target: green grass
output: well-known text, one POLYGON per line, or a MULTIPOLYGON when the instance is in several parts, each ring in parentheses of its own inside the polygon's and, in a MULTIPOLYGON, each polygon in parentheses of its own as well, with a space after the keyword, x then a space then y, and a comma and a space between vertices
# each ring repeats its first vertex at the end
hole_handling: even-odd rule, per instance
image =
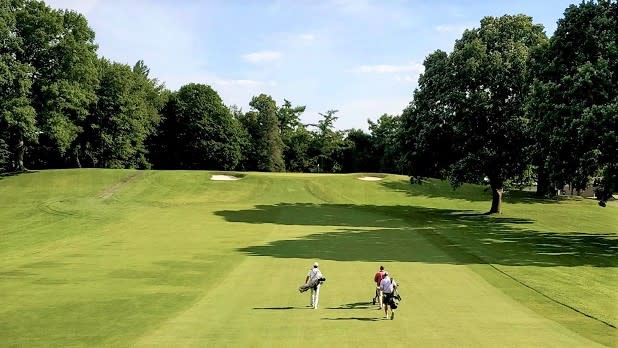
POLYGON ((520 193, 505 197, 502 216, 481 216, 490 206, 490 194, 478 186, 466 185, 455 191, 439 180, 411 187, 406 177, 389 175, 376 182, 356 180, 360 175, 267 174, 246 172, 241 181, 211 181, 207 171, 52 170, 0 178, 0 341, 2 346, 355 346, 375 345, 384 336, 391 346, 618 346, 618 206, 598 207, 594 201, 582 199, 536 200, 520 193), (382 320, 382 313, 368 303, 373 293, 372 276, 383 263, 401 285, 402 302, 395 320, 382 320), (309 294, 298 294, 297 289, 315 259, 328 279, 322 289, 319 310, 307 309, 309 294))

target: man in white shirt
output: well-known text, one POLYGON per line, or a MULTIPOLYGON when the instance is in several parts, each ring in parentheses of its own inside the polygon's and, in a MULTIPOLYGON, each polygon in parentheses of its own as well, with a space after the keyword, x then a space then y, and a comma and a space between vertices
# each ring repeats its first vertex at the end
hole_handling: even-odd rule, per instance
POLYGON ((390 319, 393 320, 394 316, 395 309, 392 308, 390 304, 395 293, 397 287, 397 283, 389 276, 388 272, 384 272, 384 277, 380 283, 380 289, 384 295, 383 301, 385 314, 385 318, 389 319, 388 313, 388 309, 391 308, 391 312, 390 319))
POLYGON ((316 282, 316 285, 311 288, 311 304, 310 304, 313 309, 317 309, 318 305, 320 284, 319 280, 324 277, 318 267, 318 263, 315 262, 312 269, 309 271, 305 280, 305 284, 316 282))

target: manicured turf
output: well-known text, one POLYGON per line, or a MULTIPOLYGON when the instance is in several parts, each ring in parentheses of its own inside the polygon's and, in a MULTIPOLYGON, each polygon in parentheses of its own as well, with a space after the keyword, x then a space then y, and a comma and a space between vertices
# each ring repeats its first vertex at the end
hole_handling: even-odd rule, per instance
POLYGON ((385 340, 389 346, 555 346, 559 347, 618 346, 618 206, 599 208, 593 200, 575 199, 540 201, 516 194, 506 198, 501 217, 479 215, 490 207, 489 192, 469 184, 454 192, 446 183, 431 181, 421 186, 409 186, 406 177, 391 175, 380 181, 357 181, 357 175, 248 174, 239 181, 210 181, 211 173, 194 171, 52 170, 0 178, 0 345, 5 346, 340 346, 374 346, 385 340), (402 302, 394 321, 382 319, 383 313, 369 303, 373 294, 372 276, 382 263, 401 285, 402 302), (297 291, 312 263, 318 260, 326 277, 318 310, 308 309, 309 295, 297 291))

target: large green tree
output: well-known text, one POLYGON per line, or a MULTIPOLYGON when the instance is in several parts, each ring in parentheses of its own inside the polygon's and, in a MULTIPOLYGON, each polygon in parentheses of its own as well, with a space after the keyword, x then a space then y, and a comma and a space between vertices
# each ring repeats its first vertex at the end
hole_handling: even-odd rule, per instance
POLYGON ((445 178, 446 174, 442 167, 446 164, 441 161, 454 152, 455 145, 452 128, 445 126, 454 113, 454 105, 449 102, 450 74, 449 58, 446 52, 439 50, 427 56, 424 62, 425 71, 419 78, 418 83, 419 87, 414 91, 414 100, 404 111, 402 115, 401 136, 400 140, 403 148, 404 164, 409 174, 415 177, 432 177, 445 178))
POLYGON ((339 172, 342 170, 341 163, 344 157, 345 148, 349 147, 349 143, 345 141, 345 131, 335 131, 334 124, 339 117, 335 116, 338 110, 328 110, 324 113, 318 113, 322 117, 317 124, 310 125, 315 128, 312 145, 310 151, 310 156, 316 160, 320 172, 339 172))
POLYGON ((97 71, 96 67, 97 61, 96 51, 97 47, 94 42, 95 33, 89 28, 84 16, 73 11, 53 10, 41 1, 24 0, 14 2, 20 4, 15 8, 16 28, 16 35, 21 41, 21 49, 14 54, 18 61, 33 67, 31 92, 32 104, 37 113, 37 123, 42 130, 41 143, 47 151, 38 155, 45 158, 58 157, 63 158, 65 162, 76 157, 76 139, 83 130, 82 124, 89 112, 90 105, 96 101, 97 71))
POLYGON ((527 110, 535 143, 531 150, 534 162, 539 169, 539 193, 546 194, 553 188, 568 184, 577 189, 582 189, 589 185, 591 177, 601 176, 599 197, 603 203, 617 188, 618 165, 617 160, 618 98, 618 3, 610 1, 585 1, 577 5, 571 5, 567 9, 547 47, 538 54, 538 74, 527 103, 527 110))
POLYGON ((429 56, 425 62, 426 72, 421 79, 412 104, 403 113, 409 163, 408 168, 412 176, 429 174, 449 179, 454 186, 467 182, 480 182, 487 176, 492 192, 492 203, 489 213, 499 213, 501 209, 502 194, 505 183, 523 174, 528 166, 525 150, 527 138, 523 104, 533 76, 529 68, 532 52, 547 41, 541 25, 534 24, 531 17, 520 15, 514 16, 506 15, 501 17, 485 17, 478 28, 465 31, 461 39, 457 40, 452 53, 436 52, 429 56))
POLYGON ((303 126, 299 126, 289 135, 288 144, 285 149, 286 170, 292 172, 309 172, 313 168, 315 168, 316 163, 314 158, 309 155, 314 135, 315 134, 308 130, 303 126))
POLYGON ((15 12, 20 3, 16 1, 6 0, 0 0, 0 142, 0 170, 24 170, 24 155, 27 144, 36 141, 38 133, 35 120, 35 112, 31 105, 29 97, 32 82, 31 77, 33 71, 32 67, 19 61, 16 56, 22 52, 22 39, 16 35, 16 27, 15 12))
POLYGON ((368 120, 370 132, 375 154, 377 154, 377 160, 379 164, 379 172, 397 173, 401 172, 402 161, 400 141, 401 119, 399 116, 384 114, 375 122, 368 120))
POLYGON ((254 148, 254 139, 252 135, 256 126, 257 122, 256 118, 248 118, 249 115, 244 113, 241 108, 236 105, 229 106, 229 109, 234 122, 238 138, 240 151, 240 157, 239 162, 237 165, 237 169, 246 171, 257 170, 254 158, 255 149, 254 148))
POLYGON ((284 171, 285 167, 283 157, 283 143, 281 139, 279 122, 277 114, 277 108, 276 103, 269 95, 261 94, 258 96, 253 97, 249 105, 253 110, 249 112, 249 118, 253 119, 254 149, 254 154, 258 171, 269 171, 273 172, 284 171))
POLYGON ((164 110, 164 120, 161 125, 162 133, 159 138, 161 143, 159 145, 166 149, 165 154, 168 160, 161 166, 171 168, 202 169, 213 169, 230 170, 235 168, 241 159, 241 153, 238 126, 229 110, 223 103, 217 92, 208 85, 190 83, 181 87, 178 92, 172 94, 164 110))
POLYGON ((159 112, 163 105, 164 100, 162 86, 154 79, 149 78, 147 68, 141 60, 132 69, 126 64, 115 63, 102 59, 99 64, 99 78, 100 82, 96 91, 98 102, 92 106, 91 112, 84 123, 84 131, 78 138, 78 164, 87 160, 87 165, 114 168, 149 168, 150 164, 147 158, 146 140, 155 131, 160 119, 159 112))
POLYGON ((380 160, 379 156, 376 152, 376 148, 374 142, 375 138, 371 135, 360 129, 351 129, 346 132, 345 139, 347 145, 343 151, 343 155, 341 160, 342 172, 378 172, 380 169, 380 160))
POLYGON ((291 171, 300 171, 307 165, 306 150, 302 150, 303 146, 308 146, 308 142, 305 141, 309 134, 300 120, 300 116, 305 110, 306 106, 293 106, 289 100, 284 99, 284 104, 277 109, 277 116, 279 124, 280 135, 283 145, 283 156, 286 170, 291 171))

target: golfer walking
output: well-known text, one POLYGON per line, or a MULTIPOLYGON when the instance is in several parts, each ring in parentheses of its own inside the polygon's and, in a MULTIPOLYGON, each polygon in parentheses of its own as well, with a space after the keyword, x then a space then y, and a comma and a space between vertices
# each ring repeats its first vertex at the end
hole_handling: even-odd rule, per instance
POLYGON ((374 281, 376 284, 375 296, 373 300, 373 301, 374 306, 377 298, 381 310, 383 307, 383 293, 380 288, 380 284, 386 272, 384 269, 384 266, 380 266, 379 270, 374 276, 374 281))
POLYGON ((380 283, 380 290, 384 293, 383 304, 384 306, 385 318, 389 319, 388 312, 389 306, 391 309, 390 320, 394 319, 395 310, 390 305, 396 290, 397 286, 396 282, 390 278, 389 274, 385 270, 384 277, 380 283))
POLYGON ((310 305, 313 309, 317 309, 319 300, 319 294, 320 284, 319 279, 324 278, 318 266, 318 262, 314 262, 312 270, 311 268, 308 273, 305 280, 305 284, 310 282, 314 282, 317 284, 311 288, 311 300, 310 305))

